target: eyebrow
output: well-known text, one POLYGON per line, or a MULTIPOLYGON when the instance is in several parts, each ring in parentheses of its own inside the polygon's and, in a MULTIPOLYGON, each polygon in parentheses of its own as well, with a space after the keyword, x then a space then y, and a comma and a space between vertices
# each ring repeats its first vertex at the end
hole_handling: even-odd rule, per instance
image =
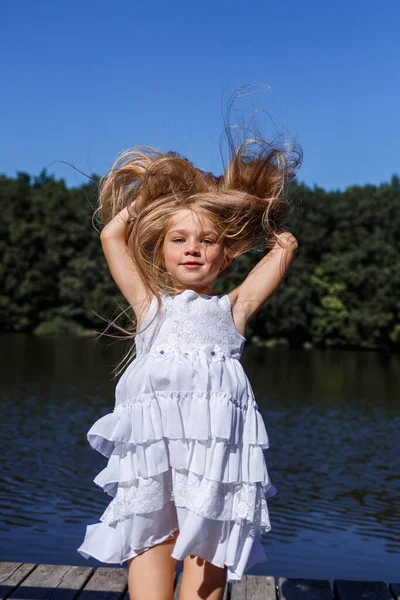
MULTIPOLYGON (((187 230, 181 229, 175 229, 177 230, 172 230, 168 232, 169 234, 178 233, 183 234, 187 234, 187 230)), ((200 232, 200 235, 207 235, 212 234, 216 235, 218 234, 214 231, 210 230, 205 230, 200 232)))

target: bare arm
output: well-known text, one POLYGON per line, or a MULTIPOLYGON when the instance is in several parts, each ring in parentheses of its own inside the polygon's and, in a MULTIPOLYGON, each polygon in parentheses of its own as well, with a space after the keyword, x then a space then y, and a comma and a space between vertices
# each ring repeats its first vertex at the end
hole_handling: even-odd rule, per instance
POLYGON ((146 314, 149 304, 149 299, 146 288, 138 272, 125 240, 126 232, 126 226, 129 215, 127 208, 123 208, 101 231, 100 237, 102 248, 112 276, 116 284, 128 302, 132 307, 138 320, 138 323, 142 321, 142 317, 146 314))
POLYGON ((281 244, 277 241, 273 248, 262 258, 250 272, 242 283, 236 288, 229 293, 231 300, 233 317, 239 331, 244 329, 247 322, 278 289, 284 279, 289 268, 296 255, 298 244, 296 239, 289 231, 285 231, 279 234, 279 239, 281 244))

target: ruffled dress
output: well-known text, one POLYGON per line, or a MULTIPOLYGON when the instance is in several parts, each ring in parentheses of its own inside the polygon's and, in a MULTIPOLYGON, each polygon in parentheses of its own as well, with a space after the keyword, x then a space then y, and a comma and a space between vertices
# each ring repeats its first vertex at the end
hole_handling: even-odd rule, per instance
POLYGON ((93 557, 105 563, 123 563, 171 537, 179 530, 171 555, 180 562, 189 555, 195 555, 220 567, 227 567, 227 581, 239 580, 254 564, 268 560, 261 542, 262 533, 271 530, 267 500, 277 492, 269 477, 263 451, 269 447, 267 432, 249 381, 239 360, 246 340, 236 329, 232 316, 230 300, 227 295, 201 295, 191 289, 174 296, 162 295, 162 307, 158 317, 152 321, 158 305, 155 296, 136 339, 136 356, 117 382, 115 409, 94 423, 87 435, 90 445, 109 459, 107 465, 93 481, 113 498, 98 522, 87 526, 84 540, 78 551, 86 558, 93 557))

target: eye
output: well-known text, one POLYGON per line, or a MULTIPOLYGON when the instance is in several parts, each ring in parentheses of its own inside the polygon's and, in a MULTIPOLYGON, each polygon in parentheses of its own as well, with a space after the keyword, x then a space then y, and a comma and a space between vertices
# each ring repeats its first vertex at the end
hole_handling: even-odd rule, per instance
POLYGON ((213 240, 209 239, 204 239, 203 242, 209 244, 213 244, 214 242, 213 240))
POLYGON ((171 241, 175 242, 184 241, 183 238, 176 238, 171 241))

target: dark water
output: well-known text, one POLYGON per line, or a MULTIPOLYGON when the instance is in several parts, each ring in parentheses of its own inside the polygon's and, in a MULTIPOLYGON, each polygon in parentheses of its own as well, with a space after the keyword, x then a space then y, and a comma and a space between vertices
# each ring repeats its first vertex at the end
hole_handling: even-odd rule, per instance
MULTIPOLYGON (((338 578, 396 581, 400 579, 400 403, 398 389, 400 378, 400 357, 369 352, 261 350, 247 347, 242 361, 254 389, 270 437, 270 449, 266 451, 269 474, 279 493, 268 502, 272 529, 264 538, 268 560, 251 572, 288 577, 338 578)), ((21 335, 0 336, 1 460, 0 489, 0 560, 61 564, 100 565, 94 560, 86 561, 76 550, 82 541, 87 524, 96 522, 111 499, 92 480, 106 464, 106 459, 90 448, 85 436, 92 423, 113 408, 115 382, 111 378, 111 370, 122 357, 122 343, 71 339, 43 340, 21 335)))

